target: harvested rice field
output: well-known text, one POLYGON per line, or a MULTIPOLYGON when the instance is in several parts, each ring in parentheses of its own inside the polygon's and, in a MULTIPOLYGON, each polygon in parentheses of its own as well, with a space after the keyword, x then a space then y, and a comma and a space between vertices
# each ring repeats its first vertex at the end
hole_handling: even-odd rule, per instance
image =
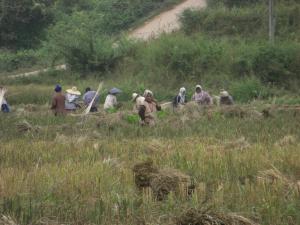
POLYGON ((258 106, 244 105, 227 108, 187 108, 179 112, 166 111, 159 115, 158 124, 154 128, 140 126, 135 116, 128 110, 107 114, 103 112, 85 117, 78 116, 54 117, 46 106, 16 106, 12 114, 1 114, 0 127, 0 139, 1 143, 0 160, 0 211, 2 216, 0 224, 76 224, 175 225, 250 225, 254 224, 271 225, 300 225, 300 116, 298 107, 267 106, 262 104, 258 106))

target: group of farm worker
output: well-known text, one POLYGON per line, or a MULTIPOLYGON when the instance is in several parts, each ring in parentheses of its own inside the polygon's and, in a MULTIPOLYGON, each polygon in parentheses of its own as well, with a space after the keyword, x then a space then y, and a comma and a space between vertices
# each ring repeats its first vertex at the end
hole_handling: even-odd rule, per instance
MULTIPOLYGON (((134 112, 138 114, 142 125, 155 125, 155 117, 156 112, 161 110, 161 107, 157 100, 155 100, 152 90, 145 90, 143 95, 136 93, 132 93, 132 100, 134 103, 134 112)), ((62 88, 60 85, 56 85, 55 89, 55 93, 52 99, 52 103, 51 108, 55 115, 63 115, 68 112, 72 112, 76 111, 76 109, 81 107, 79 101, 81 96, 81 92, 75 87, 66 90, 66 94, 62 94, 62 88)), ((103 106, 104 110, 108 111, 120 108, 121 104, 117 100, 117 95, 123 92, 117 88, 111 88, 108 92, 103 106)), ((85 106, 87 107, 91 105, 90 112, 97 112, 98 108, 97 107, 99 103, 99 94, 95 91, 88 87, 83 95, 82 99, 85 106)), ((200 85, 196 85, 195 92, 192 97, 191 101, 199 104, 200 105, 213 105, 213 98, 207 93, 209 92, 204 91, 200 85)), ((179 91, 178 95, 175 96, 173 102, 171 103, 174 108, 183 106, 187 103, 186 90, 183 86, 179 91)), ((232 98, 227 91, 221 91, 218 97, 218 101, 220 105, 231 105, 234 103, 232 98)))
MULTIPOLYGON (((52 109, 55 115, 63 115, 69 112, 75 112, 79 108, 81 108, 80 102, 81 92, 75 86, 71 88, 66 90, 66 94, 62 94, 62 88, 60 85, 56 85, 55 90, 54 88, 55 93, 52 99, 51 109, 52 109)), ((88 107, 92 103, 90 110, 90 112, 97 112, 98 110, 99 94, 95 91, 88 87, 87 87, 83 95, 82 99, 85 106, 88 107)), ((109 92, 106 98, 104 105, 104 109, 107 110, 120 107, 120 105, 117 101, 117 94, 121 93, 121 90, 117 88, 112 88, 109 92)))
MULTIPOLYGON (((52 99, 51 108, 56 116, 59 115, 64 115, 70 112, 74 112, 81 107, 80 101, 82 93, 75 86, 69 89, 67 89, 65 94, 63 94, 61 85, 56 85, 54 90, 55 92, 52 99)), ((132 93, 132 100, 134 103, 134 112, 138 114, 142 125, 155 125, 155 116, 156 112, 161 110, 162 107, 154 97, 153 92, 149 90, 145 90, 143 95, 136 93, 132 93)), ((214 99, 210 96, 208 92, 204 91, 200 84, 195 87, 195 92, 192 96, 191 101, 201 105, 213 105, 213 100, 217 100, 218 104, 223 105, 230 105, 234 104, 233 99, 227 91, 223 90, 220 92, 220 96, 214 97, 214 99)), ((87 87, 82 97, 83 102, 85 107, 88 108, 90 112, 98 112, 99 96, 98 92, 91 89, 92 88, 87 87)), ((121 107, 121 103, 117 102, 117 95, 123 92, 117 88, 113 88, 108 91, 103 107, 105 111, 115 110, 121 107)), ((179 91, 178 95, 176 95, 171 103, 172 108, 176 108, 184 106, 187 103, 186 90, 183 86, 179 91)), ((1 111, 5 113, 10 112, 10 107, 5 99, 5 95, 7 91, 5 88, 0 86, 0 101, 1 111)))

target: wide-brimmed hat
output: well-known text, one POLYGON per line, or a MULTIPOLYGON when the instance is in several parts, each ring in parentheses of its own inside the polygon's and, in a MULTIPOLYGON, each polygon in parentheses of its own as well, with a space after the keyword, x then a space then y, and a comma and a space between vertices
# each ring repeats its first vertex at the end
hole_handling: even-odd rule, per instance
POLYGON ((111 94, 117 94, 123 92, 119 89, 114 87, 115 88, 110 89, 108 93, 111 94))
POLYGON ((74 86, 70 89, 67 89, 66 92, 70 94, 77 95, 81 95, 81 92, 77 90, 77 88, 78 87, 74 86))
POLYGON ((134 93, 132 95, 132 101, 134 102, 136 100, 139 95, 140 94, 134 93))
POLYGON ((221 91, 220 94, 221 97, 228 97, 229 95, 230 94, 226 91, 221 91))

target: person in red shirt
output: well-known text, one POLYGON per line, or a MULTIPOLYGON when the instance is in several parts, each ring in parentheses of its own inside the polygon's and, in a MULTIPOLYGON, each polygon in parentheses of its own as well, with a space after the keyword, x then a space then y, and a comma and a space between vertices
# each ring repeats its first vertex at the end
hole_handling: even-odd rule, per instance
POLYGON ((65 115, 66 114, 65 105, 65 96, 62 92, 62 87, 60 85, 56 85, 55 90, 54 88, 55 93, 52 99, 52 103, 51 108, 53 111, 55 116, 61 115, 65 115))

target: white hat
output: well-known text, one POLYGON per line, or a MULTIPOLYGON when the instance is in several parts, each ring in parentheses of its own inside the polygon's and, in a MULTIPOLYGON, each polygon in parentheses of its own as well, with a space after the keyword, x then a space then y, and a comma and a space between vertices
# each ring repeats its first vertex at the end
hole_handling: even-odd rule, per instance
POLYGON ((202 90, 202 89, 201 85, 197 84, 199 85, 196 85, 196 89, 199 88, 202 90))
POLYGON ((228 97, 229 95, 230 94, 226 91, 221 91, 220 94, 221 97, 228 97))
POLYGON ((134 93, 132 95, 132 101, 135 101, 136 99, 139 95, 140 94, 134 93))
POLYGON ((81 95, 81 92, 77 90, 77 88, 78 87, 74 86, 70 89, 67 89, 66 92, 70 94, 77 95, 81 95))

